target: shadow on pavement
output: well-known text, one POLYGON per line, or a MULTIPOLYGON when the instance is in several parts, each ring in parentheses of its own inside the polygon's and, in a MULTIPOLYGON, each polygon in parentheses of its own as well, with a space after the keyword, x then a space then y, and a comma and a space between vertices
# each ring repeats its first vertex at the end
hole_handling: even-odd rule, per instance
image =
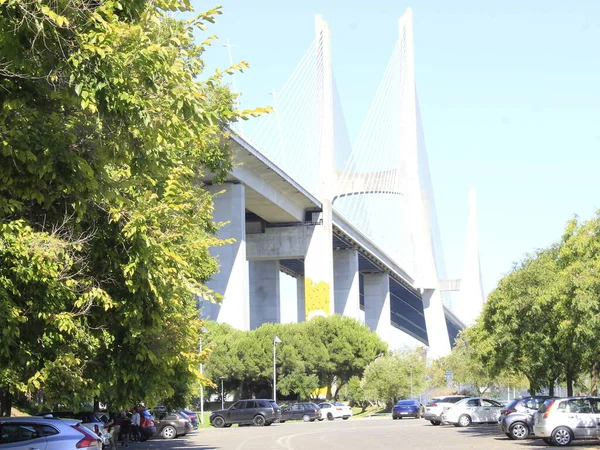
POLYGON ((152 439, 149 441, 141 443, 130 443, 128 447, 117 446, 117 450, 123 449, 124 450, 184 450, 182 449, 191 450, 216 450, 219 448, 211 445, 205 445, 198 443, 191 442, 183 438, 177 438, 172 440, 158 439, 152 439))
MULTIPOLYGON (((482 436, 494 438, 496 441, 510 443, 518 448, 556 448, 547 444, 540 438, 530 438, 523 440, 512 440, 503 434, 496 425, 473 425, 463 428, 456 427, 456 430, 461 434, 465 436, 480 437, 482 436)), ((588 448, 593 447, 597 448, 598 444, 598 440, 578 440, 571 443, 567 448, 588 448)))

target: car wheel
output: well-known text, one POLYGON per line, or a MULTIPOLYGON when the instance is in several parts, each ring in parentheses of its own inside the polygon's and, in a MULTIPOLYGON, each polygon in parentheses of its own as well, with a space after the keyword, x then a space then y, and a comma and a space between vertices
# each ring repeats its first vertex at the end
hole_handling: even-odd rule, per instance
POLYGON ((431 420, 430 419, 431 424, 435 426, 441 425, 441 421, 431 420))
POLYGON ((310 421, 310 417, 309 416, 305 414, 303 417, 303 421, 305 422, 309 422, 310 421))
POLYGON ((566 446, 570 444, 573 439, 572 433, 568 428, 564 427, 559 427, 553 431, 552 436, 552 440, 555 445, 560 446, 566 446))
POLYGON ((231 427, 233 425, 231 424, 225 424, 224 427, 227 428, 231 427))
POLYGON ((262 415, 258 414, 260 415, 256 415, 253 420, 253 424, 256 426, 264 426, 265 424, 265 419, 262 415))
POLYGON ((333 415, 332 413, 328 413, 327 416, 328 420, 333 421, 334 419, 333 415))
POLYGON ((314 422, 316 420, 314 419, 310 419, 310 422, 314 422))
POLYGON ((166 439, 172 439, 177 437, 177 432, 175 428, 175 427, 168 425, 163 428, 161 432, 161 436, 166 439))
POLYGON ((343 420, 347 420, 350 418, 348 417, 343 417, 343 420))
POLYGON ((283 422, 281 419, 279 423, 284 423, 287 421, 283 420, 283 422))
POLYGON ((398 417, 399 421, 400 420, 404 418, 401 416, 398 417))
POLYGON ((214 418, 212 422, 212 425, 217 428, 221 428, 225 425, 225 421, 223 417, 219 416, 218 416, 214 418))
POLYGON ((324 419, 323 418, 319 418, 318 421, 323 421, 324 419))
POLYGON ((470 416, 464 414, 460 416, 457 423, 458 426, 463 427, 469 426, 471 424, 471 420, 470 416))
POLYGON ((515 422, 510 426, 509 431, 510 438, 516 440, 521 440, 527 438, 529 434, 529 430, 527 425, 522 422, 515 422))
POLYGON ((269 426, 273 423, 271 422, 266 422, 265 421, 264 426, 269 426))

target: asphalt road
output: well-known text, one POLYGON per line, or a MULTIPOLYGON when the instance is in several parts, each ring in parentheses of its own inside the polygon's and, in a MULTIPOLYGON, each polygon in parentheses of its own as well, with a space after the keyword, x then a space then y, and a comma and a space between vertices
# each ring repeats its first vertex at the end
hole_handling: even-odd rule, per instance
MULTIPOLYGON (((143 450, 180 450, 185 449, 216 450, 354 450, 393 449, 397 448, 458 450, 473 449, 491 450, 496 449, 531 450, 555 447, 548 447, 540 440, 529 439, 522 441, 511 441, 493 425, 476 425, 465 428, 457 428, 453 426, 433 426, 423 419, 407 419, 393 421, 389 418, 375 418, 373 419, 351 419, 347 421, 340 420, 309 423, 297 422, 288 422, 267 427, 234 427, 223 429, 202 429, 182 438, 171 440, 156 439, 142 444, 130 444, 130 449, 143 450)), ((600 441, 577 441, 576 445, 569 445, 569 449, 591 449, 600 447, 600 441)))

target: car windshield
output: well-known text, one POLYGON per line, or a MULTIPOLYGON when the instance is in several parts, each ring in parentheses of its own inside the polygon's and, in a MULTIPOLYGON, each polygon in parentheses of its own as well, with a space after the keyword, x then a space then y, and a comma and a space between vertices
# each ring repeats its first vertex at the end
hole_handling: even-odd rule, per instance
POLYGON ((401 400, 397 402, 397 406, 410 405, 414 405, 415 403, 415 401, 413 400, 401 400))
POLYGON ((505 408, 508 410, 514 410, 519 402, 522 400, 520 399, 515 399, 508 403, 505 408))
POLYGON ((340 402, 333 402, 333 405, 338 406, 346 406, 346 405, 340 402))
POLYGON ((274 401, 270 401, 269 403, 270 403, 272 407, 276 409, 280 409, 279 405, 274 401))

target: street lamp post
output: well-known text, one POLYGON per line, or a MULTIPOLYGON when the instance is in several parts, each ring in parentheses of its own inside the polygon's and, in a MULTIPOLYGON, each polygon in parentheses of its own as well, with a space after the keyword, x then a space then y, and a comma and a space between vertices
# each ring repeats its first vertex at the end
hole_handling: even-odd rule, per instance
POLYGON ((412 400, 413 394, 413 365, 411 364, 409 365, 410 371, 410 396, 412 400))
POLYGON ((221 376, 222 377, 219 377, 221 381, 221 409, 224 409, 224 381, 225 377, 221 376))
MULTIPOLYGON (((200 423, 204 425, 204 392, 203 385, 201 382, 200 389, 200 423)), ((201 356, 203 350, 202 343, 202 337, 200 337, 199 342, 199 352, 201 356)), ((200 330, 202 334, 206 334, 210 332, 204 327, 203 326, 200 330)), ((200 366, 200 375, 203 375, 203 364, 201 361, 200 366)))
POLYGON ((273 343, 273 401, 276 402, 276 344, 282 342, 281 339, 276 336, 274 336, 273 343))

